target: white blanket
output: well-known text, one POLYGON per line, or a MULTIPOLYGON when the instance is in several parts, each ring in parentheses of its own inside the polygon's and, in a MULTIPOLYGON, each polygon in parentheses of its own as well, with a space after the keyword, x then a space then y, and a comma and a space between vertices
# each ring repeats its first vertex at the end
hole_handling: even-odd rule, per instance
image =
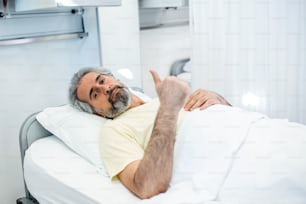
POLYGON ((220 105, 215 105, 204 111, 195 111, 190 113, 178 133, 175 152, 175 164, 173 177, 170 188, 166 194, 153 198, 151 203, 208 203, 259 204, 284 203, 288 204, 297 203, 306 203, 306 127, 302 125, 288 122, 287 120, 271 119, 262 114, 247 111, 237 108, 220 105))
POLYGON ((206 110, 202 111, 191 112, 180 131, 177 139, 174 177, 172 182, 172 186, 177 192, 180 187, 185 188, 192 189, 193 195, 185 199, 191 203, 195 203, 208 201, 217 201, 221 203, 244 203, 248 204, 253 203, 306 203, 306 127, 302 125, 286 121, 288 120, 270 119, 261 114, 242 110, 238 108, 232 108, 220 105, 216 105, 206 110))
POLYGON ((232 165, 233 159, 247 138, 250 129, 253 124, 266 117, 258 113, 249 112, 236 108, 219 105, 215 105, 204 111, 196 111, 190 112, 182 127, 179 131, 176 144, 175 155, 175 166, 174 175, 172 183, 172 188, 178 188, 178 186, 188 185, 188 189, 193 189, 194 195, 189 197, 188 201, 192 203, 216 200, 219 192, 229 173, 232 165))
POLYGON ((139 200, 122 186, 119 182, 113 183, 107 178, 97 172, 87 163, 58 141, 49 138, 47 144, 39 140, 28 149, 25 159, 25 177, 29 188, 33 195, 43 203, 74 203, 78 200, 87 203, 163 204, 230 203, 238 204, 243 203, 306 203, 306 127, 301 125, 281 120, 270 119, 263 115, 258 113, 249 112, 236 108, 219 105, 215 105, 204 111, 196 111, 189 113, 178 133, 175 151, 173 178, 169 190, 164 193, 147 200, 139 200), (52 143, 52 150, 46 151, 46 145, 50 148, 52 143))
POLYGON ((243 145, 236 158, 231 171, 224 185, 220 194, 220 200, 226 201, 226 203, 246 203, 251 204, 255 203, 268 204, 272 203, 291 204, 299 204, 306 203, 306 127, 299 124, 290 123, 285 120, 272 120, 267 119, 259 121, 252 127, 248 137, 247 143, 243 145))

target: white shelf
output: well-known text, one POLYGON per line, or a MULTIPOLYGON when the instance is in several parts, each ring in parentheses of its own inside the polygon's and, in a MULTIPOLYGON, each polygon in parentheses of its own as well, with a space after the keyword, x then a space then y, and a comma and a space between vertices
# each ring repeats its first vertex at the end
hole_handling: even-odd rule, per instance
POLYGON ((51 9, 65 7, 91 7, 112 6, 120 6, 121 4, 121 0, 16 0, 15 7, 16 12, 21 11, 41 10, 42 9, 51 9))
POLYGON ((139 0, 139 7, 142 8, 156 8, 173 7, 183 7, 188 5, 188 0, 139 0))

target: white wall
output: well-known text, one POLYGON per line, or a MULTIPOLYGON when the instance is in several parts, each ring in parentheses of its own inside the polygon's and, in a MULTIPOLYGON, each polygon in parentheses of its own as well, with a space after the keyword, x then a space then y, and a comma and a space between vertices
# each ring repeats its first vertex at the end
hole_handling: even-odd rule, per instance
POLYGON ((140 59, 139 36, 138 4, 138 0, 122 0, 122 5, 119 7, 103 7, 99 8, 100 36, 102 44, 101 45, 102 51, 101 55, 103 60, 103 67, 111 69, 116 77, 129 86, 134 86, 141 87, 141 76, 140 59), (119 74, 123 70, 124 75, 119 74), (124 73, 128 70, 128 74, 124 73))
MULTIPOLYGON (((21 162, 20 157, 18 136, 20 127, 25 118, 30 114, 49 106, 54 106, 67 103, 67 90, 71 76, 75 72, 81 67, 90 65, 97 66, 100 64, 99 55, 99 45, 98 40, 96 14, 94 9, 85 10, 85 24, 86 29, 89 33, 89 37, 82 39, 74 39, 43 42, 12 46, 0 46, 0 59, 1 63, 0 86, 1 103, 0 110, 0 128, 1 132, 0 139, 0 193, 1 203, 14 203, 17 198, 24 195, 21 162)), ((27 25, 20 25, 19 29, 27 25)))
POLYGON ((169 75, 171 66, 174 61, 180 59, 186 58, 191 56, 191 46, 189 29, 189 25, 183 25, 165 26, 157 27, 157 28, 141 30, 140 35, 141 57, 141 61, 143 84, 143 88, 145 93, 153 97, 156 96, 155 87, 150 73, 149 72, 150 69, 155 69, 159 73, 162 78, 169 75))

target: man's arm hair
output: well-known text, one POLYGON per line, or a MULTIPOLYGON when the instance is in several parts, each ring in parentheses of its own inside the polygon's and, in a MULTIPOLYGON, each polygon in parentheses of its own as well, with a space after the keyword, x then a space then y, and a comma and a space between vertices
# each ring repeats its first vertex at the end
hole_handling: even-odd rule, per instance
POLYGON ((171 180, 173 168, 173 155, 176 131, 176 125, 177 121, 178 113, 170 113, 166 110, 161 107, 158 112, 155 123, 151 138, 148 145, 142 160, 130 163, 119 175, 119 178, 123 184, 127 186, 132 192, 142 199, 149 198, 160 193, 165 192, 168 188, 171 180))
POLYGON ((176 128, 179 112, 183 105, 187 96, 189 89, 188 85, 181 81, 173 77, 167 77, 165 80, 161 81, 157 73, 151 70, 156 87, 157 92, 160 100, 160 106, 155 121, 151 137, 142 160, 138 160, 130 163, 125 168, 118 176, 122 183, 131 191, 139 197, 143 199, 151 197, 167 190, 171 181, 173 169, 173 159, 174 147, 176 132, 176 128))

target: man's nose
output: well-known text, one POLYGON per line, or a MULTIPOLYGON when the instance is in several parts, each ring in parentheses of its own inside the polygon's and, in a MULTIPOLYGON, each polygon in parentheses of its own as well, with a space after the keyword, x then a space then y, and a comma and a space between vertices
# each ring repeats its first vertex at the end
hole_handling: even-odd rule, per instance
POLYGON ((110 86, 106 86, 108 87, 105 89, 105 94, 108 95, 109 94, 111 89, 110 86))
POLYGON ((108 85, 100 85, 100 87, 99 87, 102 92, 104 95, 108 95, 110 93, 111 87, 108 85))

